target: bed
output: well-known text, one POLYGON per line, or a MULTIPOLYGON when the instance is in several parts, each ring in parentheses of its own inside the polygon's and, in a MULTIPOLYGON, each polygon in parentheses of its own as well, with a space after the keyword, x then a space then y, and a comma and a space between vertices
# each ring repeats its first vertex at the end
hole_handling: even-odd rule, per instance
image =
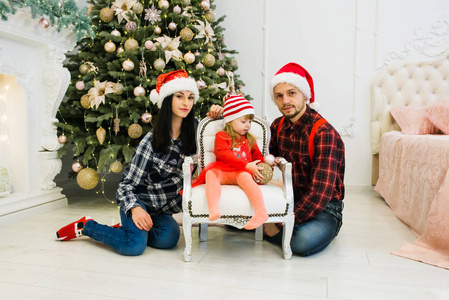
POLYGON ((415 62, 407 62, 383 68, 376 77, 371 86, 371 145, 373 157, 372 182, 376 190, 385 200, 397 217, 411 228, 418 239, 412 243, 407 243, 391 253, 393 254, 444 268, 449 269, 449 51, 445 55, 431 61, 415 62))

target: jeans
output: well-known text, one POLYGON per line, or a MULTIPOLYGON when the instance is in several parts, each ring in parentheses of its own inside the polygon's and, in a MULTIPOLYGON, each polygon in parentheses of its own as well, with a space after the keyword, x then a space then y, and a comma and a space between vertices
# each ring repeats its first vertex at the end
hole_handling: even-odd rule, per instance
MULTIPOLYGON (((291 248, 293 253, 300 256, 308 256, 320 252, 328 246, 338 233, 342 224, 342 222, 329 212, 325 210, 314 218, 306 221, 300 224, 295 224, 293 230, 291 242, 291 248)), ((265 236, 264 238, 268 241, 277 244, 282 245, 283 228, 278 234, 272 237, 265 236)))
MULTIPOLYGON (((153 222, 153 226, 149 232, 137 228, 134 223, 131 216, 127 217, 125 213, 120 209, 121 224, 121 228, 115 228, 105 225, 100 224, 92 220, 86 222, 83 230, 83 234, 92 238, 97 241, 101 242, 113 248, 120 254, 130 256, 136 256, 142 254, 147 246, 160 249, 168 249, 176 246, 180 236, 180 229, 178 224, 172 215, 162 214, 151 216, 153 222)), ((146 210, 147 210, 144 204, 140 202, 138 203, 146 210)))

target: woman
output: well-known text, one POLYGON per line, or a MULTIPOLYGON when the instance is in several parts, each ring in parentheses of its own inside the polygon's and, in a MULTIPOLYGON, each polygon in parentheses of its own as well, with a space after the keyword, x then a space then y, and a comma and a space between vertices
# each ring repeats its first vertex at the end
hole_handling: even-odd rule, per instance
MULTIPOLYGON (((99 224, 89 217, 84 217, 58 230, 56 234, 58 240, 65 241, 85 235, 112 247, 119 253, 123 255, 141 255, 147 246, 162 249, 168 249, 176 246, 180 235, 179 226, 171 214, 182 211, 182 198, 179 193, 182 189, 183 182, 182 173, 182 167, 184 156, 196 153, 195 135, 196 121, 194 115, 193 106, 199 95, 196 83, 183 69, 159 75, 157 82, 156 89, 151 92, 150 100, 160 108, 157 121, 154 125, 153 131, 148 133, 139 144, 130 163, 125 170, 117 191, 117 202, 120 207, 121 228, 99 224)), ((213 106, 208 115, 215 117, 219 116, 222 110, 221 106, 213 106)))

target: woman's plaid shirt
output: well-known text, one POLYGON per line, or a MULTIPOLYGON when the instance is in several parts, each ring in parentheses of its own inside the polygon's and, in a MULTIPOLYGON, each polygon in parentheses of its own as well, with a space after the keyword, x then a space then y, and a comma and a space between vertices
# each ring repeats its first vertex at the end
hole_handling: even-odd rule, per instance
POLYGON ((322 118, 316 111, 312 110, 307 106, 306 111, 295 124, 291 124, 287 119, 283 122, 279 137, 277 137, 278 126, 281 118, 276 119, 271 126, 270 154, 283 157, 292 164, 293 188, 296 196, 294 209, 295 217, 295 222, 298 224, 314 217, 323 211, 328 203, 332 199, 343 200, 344 196, 344 185, 345 155, 344 144, 339 134, 329 123, 325 123, 318 128, 314 140, 314 147, 313 166, 310 159, 308 149, 309 137, 313 126, 316 121, 322 118))
POLYGON ((161 213, 173 214, 181 211, 182 198, 179 193, 183 187, 183 182, 182 165, 184 160, 184 156, 181 152, 181 142, 179 138, 173 142, 169 149, 168 154, 159 153, 154 151, 152 142, 153 140, 153 135, 151 131, 142 140, 138 146, 129 165, 127 167, 119 184, 116 195, 117 203, 123 211, 129 216, 131 208, 138 206, 137 199, 141 200, 146 206, 150 215, 155 215, 161 213))

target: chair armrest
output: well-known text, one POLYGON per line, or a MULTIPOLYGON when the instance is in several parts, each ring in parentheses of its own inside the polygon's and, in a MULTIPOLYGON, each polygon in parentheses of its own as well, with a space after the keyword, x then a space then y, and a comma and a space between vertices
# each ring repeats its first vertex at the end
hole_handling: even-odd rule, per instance
POLYGON ((286 199, 289 204, 289 213, 293 213, 293 193, 292 172, 292 164, 283 158, 279 156, 279 162, 277 165, 282 174, 283 186, 284 195, 286 199))
POLYGON ((193 166, 194 162, 192 157, 191 156, 187 156, 184 160, 182 167, 183 173, 183 185, 182 202, 183 210, 187 210, 187 202, 191 195, 191 190, 192 174, 193 166))

